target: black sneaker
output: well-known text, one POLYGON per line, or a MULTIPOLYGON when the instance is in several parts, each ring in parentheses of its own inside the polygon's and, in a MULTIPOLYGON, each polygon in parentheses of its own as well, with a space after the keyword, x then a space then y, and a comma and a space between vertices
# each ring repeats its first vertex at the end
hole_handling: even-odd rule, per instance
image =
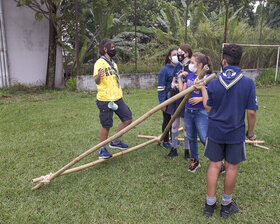
POLYGON ((204 216, 209 217, 211 217, 214 212, 214 211, 217 207, 217 203, 216 202, 212 205, 208 205, 207 203, 205 204, 204 213, 203 212, 204 216))
POLYGON ((237 203, 236 203, 232 201, 231 203, 225 206, 223 205, 221 205, 221 209, 220 213, 221 217, 227 218, 228 217, 234 213, 238 212, 239 211, 237 203))
POLYGON ((186 161, 190 160, 190 156, 189 149, 185 149, 185 156, 184 157, 186 161))
POLYGON ((224 163, 222 161, 222 166, 220 172, 220 174, 224 174, 226 172, 224 163))
POLYGON ((168 158, 172 158, 173 157, 178 156, 177 149, 175 148, 171 148, 170 153, 165 157, 168 158))
POLYGON ((191 159, 191 164, 188 169, 188 171, 192 172, 192 173, 196 172, 196 171, 200 166, 200 165, 199 161, 192 158, 191 159))

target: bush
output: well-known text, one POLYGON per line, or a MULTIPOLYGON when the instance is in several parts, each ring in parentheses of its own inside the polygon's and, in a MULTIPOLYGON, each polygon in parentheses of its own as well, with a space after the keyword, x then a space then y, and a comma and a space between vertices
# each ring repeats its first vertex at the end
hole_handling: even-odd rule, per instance
POLYGON ((276 82, 275 81, 275 74, 276 70, 274 68, 270 68, 267 70, 262 71, 261 75, 256 78, 255 82, 256 86, 262 87, 267 86, 275 86, 280 85, 279 76, 279 69, 278 72, 278 76, 276 82))
POLYGON ((77 87, 76 77, 71 77, 66 83, 66 89, 71 90, 69 91, 74 91, 78 88, 77 87))

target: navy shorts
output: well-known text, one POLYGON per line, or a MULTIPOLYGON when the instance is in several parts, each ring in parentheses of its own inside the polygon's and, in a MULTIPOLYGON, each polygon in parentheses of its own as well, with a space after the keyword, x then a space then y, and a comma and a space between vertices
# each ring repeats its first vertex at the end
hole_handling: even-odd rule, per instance
POLYGON ((112 111, 114 110, 108 108, 108 105, 109 101, 102 101, 96 100, 96 103, 98 107, 100 112, 99 116, 100 118, 100 122, 103 128, 111 128, 113 125, 113 112, 117 113, 116 114, 120 119, 123 122, 127 120, 132 120, 132 113, 129 108, 125 103, 122 98, 113 102, 118 105, 118 109, 116 111, 112 111))
POLYGON ((221 161, 224 159, 229 163, 234 165, 238 164, 243 161, 246 160, 245 143, 246 142, 235 144, 222 144, 216 143, 207 138, 206 141, 205 150, 204 154, 208 159, 209 157, 210 161, 217 162, 221 161))

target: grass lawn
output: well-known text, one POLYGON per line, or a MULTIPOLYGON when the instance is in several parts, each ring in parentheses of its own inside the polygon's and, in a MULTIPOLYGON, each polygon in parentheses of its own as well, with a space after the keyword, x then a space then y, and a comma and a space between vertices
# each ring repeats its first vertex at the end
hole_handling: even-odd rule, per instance
MULTIPOLYGON (((4 91, 0 91, 0 216, 0 223, 128 223, 280 223, 280 130, 280 106, 279 102, 280 87, 269 88, 258 89, 257 93, 259 105, 258 118, 255 129, 258 139, 267 141, 265 145, 271 148, 270 152, 251 146, 246 146, 247 160, 240 164, 238 178, 234 196, 240 208, 240 212, 225 220, 219 216, 220 204, 213 217, 209 219, 202 216, 206 195, 206 176, 208 161, 203 155, 203 146, 199 143, 199 154, 202 167, 194 174, 187 171, 188 164, 183 160, 183 147, 179 148, 179 156, 171 160, 163 158, 168 152, 156 144, 152 144, 146 147, 79 172, 56 178, 50 184, 31 192, 31 179, 56 171, 85 151, 98 143, 99 123, 98 109, 95 103, 95 92, 46 91, 34 94, 20 94, 10 95, 4 91)), ((133 112, 134 119, 138 118, 158 103, 156 88, 147 90, 124 90, 124 99, 133 112)), ((137 134, 150 135, 160 135, 161 129, 162 113, 158 112, 123 136, 123 141, 133 146, 145 141, 137 138, 137 134)), ((97 150, 76 165, 80 165, 97 159, 98 154, 97 150)), ((217 198, 220 202, 223 191, 223 176, 220 176, 218 185, 217 198)), ((112 136, 117 126, 117 116, 113 127, 110 133, 112 136)), ((111 149, 112 154, 120 151, 111 149)))

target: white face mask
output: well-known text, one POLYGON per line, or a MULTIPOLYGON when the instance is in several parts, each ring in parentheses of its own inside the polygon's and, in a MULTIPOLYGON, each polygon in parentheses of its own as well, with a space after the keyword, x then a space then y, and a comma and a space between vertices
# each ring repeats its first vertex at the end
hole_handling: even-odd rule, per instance
POLYGON ((194 64, 189 64, 189 70, 194 73, 197 71, 197 68, 194 67, 194 64))
POLYGON ((178 60, 177 55, 174 56, 173 55, 171 59, 172 63, 177 64, 178 64, 179 61, 178 60))

